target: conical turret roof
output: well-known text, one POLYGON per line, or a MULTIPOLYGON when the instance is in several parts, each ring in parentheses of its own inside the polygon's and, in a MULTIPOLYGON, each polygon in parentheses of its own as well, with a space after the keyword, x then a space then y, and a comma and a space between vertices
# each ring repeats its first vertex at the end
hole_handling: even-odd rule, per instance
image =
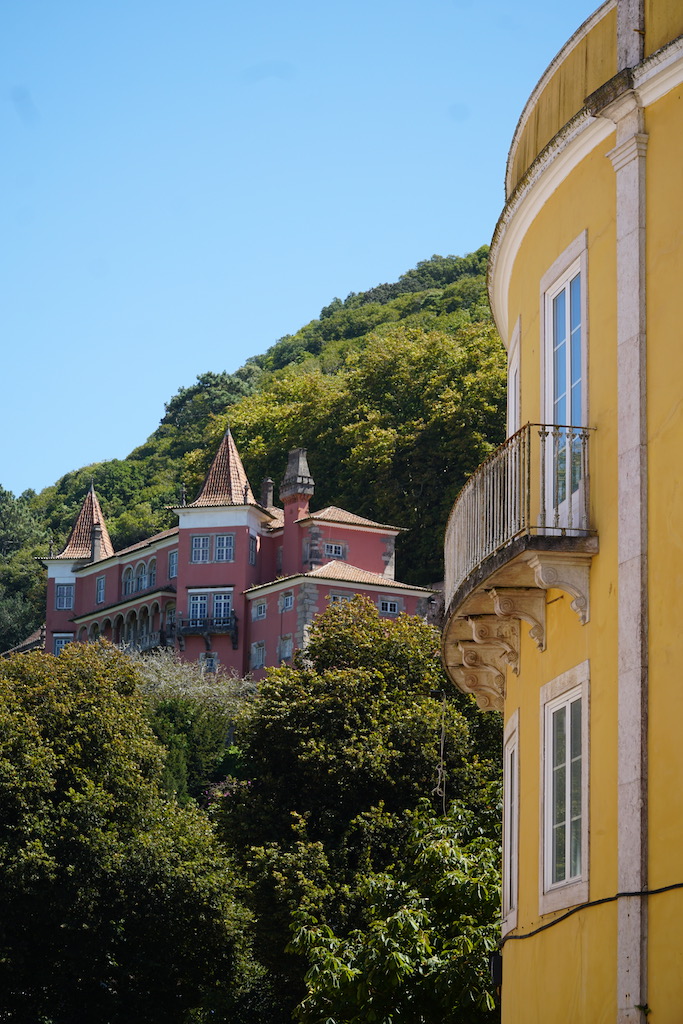
POLYGON ((228 427, 197 498, 188 507, 192 508, 199 507, 256 504, 250 485, 235 443, 228 427))
POLYGON ((103 514, 92 483, 90 488, 84 500, 78 517, 73 527, 65 548, 55 557, 67 559, 85 559, 97 561, 114 555, 114 551, 103 514), (98 544, 94 543, 96 533, 98 544))

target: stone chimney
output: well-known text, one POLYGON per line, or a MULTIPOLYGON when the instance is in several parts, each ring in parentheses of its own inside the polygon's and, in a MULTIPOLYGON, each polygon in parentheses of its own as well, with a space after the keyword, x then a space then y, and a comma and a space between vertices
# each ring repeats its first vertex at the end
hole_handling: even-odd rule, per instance
POLYGON ((261 500, 261 505, 266 508, 274 507, 274 481, 270 478, 265 478, 262 483, 261 500))
POLYGON ((306 507, 310 498, 314 492, 314 482, 311 476, 307 460, 307 453, 305 448, 296 448, 289 452, 287 468, 278 493, 283 504, 297 498, 305 499, 306 507))
POLYGON ((284 507, 284 523, 282 557, 282 573, 286 576, 302 572, 304 564, 303 553, 303 544, 304 536, 298 520, 308 515, 310 499, 314 492, 314 482, 308 466, 306 449, 297 448, 290 451, 286 471, 278 493, 284 507))

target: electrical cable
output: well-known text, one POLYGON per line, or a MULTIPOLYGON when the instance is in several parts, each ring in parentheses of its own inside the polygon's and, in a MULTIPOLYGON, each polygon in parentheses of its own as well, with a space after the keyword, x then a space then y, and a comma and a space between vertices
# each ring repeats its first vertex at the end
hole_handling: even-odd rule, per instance
POLYGON ((650 896, 674 890, 683 888, 683 881, 654 889, 621 892, 614 895, 591 901, 577 905, 558 917, 527 933, 505 936, 499 943, 499 949, 502 949, 506 942, 516 940, 523 940, 534 936, 562 922, 580 911, 616 901, 623 898, 650 896))

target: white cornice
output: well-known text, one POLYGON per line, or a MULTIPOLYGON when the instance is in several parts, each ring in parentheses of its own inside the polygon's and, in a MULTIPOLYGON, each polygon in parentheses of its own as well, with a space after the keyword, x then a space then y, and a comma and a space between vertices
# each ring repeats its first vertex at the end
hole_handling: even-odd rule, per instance
POLYGON ((540 96, 556 72, 575 48, 604 16, 616 7, 617 0, 606 0, 577 30, 569 39, 547 67, 531 94, 522 112, 514 132, 507 160, 505 181, 506 187, 506 194, 510 194, 510 175, 520 138, 527 124, 532 111, 535 107, 540 96))
MULTIPOLYGON (((568 122, 534 161, 507 202, 496 227, 491 245, 488 275, 491 306, 495 320, 504 343, 508 345, 507 301, 510 278, 518 250, 531 224, 552 195, 585 157, 615 132, 615 124, 606 117, 594 117, 584 108, 568 122)), ((633 73, 634 88, 642 105, 646 108, 683 82, 683 37, 680 37, 646 59, 633 73)))
POLYGON ((493 237, 489 259, 490 296, 493 314, 504 344, 508 344, 507 299, 510 278, 517 252, 527 231, 544 205, 580 162, 615 131, 615 125, 603 118, 596 118, 583 110, 571 120, 535 161, 513 194, 500 217, 493 237))

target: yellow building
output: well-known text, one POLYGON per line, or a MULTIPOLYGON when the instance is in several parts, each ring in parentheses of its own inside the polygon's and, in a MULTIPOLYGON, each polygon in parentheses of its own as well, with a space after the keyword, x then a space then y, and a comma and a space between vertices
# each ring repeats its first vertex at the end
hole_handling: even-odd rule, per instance
POLYGON ((446 535, 446 623, 443 640, 444 662, 453 681, 486 708, 504 710, 504 866, 502 950, 502 1024, 561 1024, 565 1022, 679 1024, 683 1019, 683 685, 676 666, 683 663, 683 181, 683 0, 607 0, 570 39, 543 75, 519 119, 506 170, 506 203, 492 242, 489 288, 494 315, 509 356, 509 439, 469 480, 453 508, 446 535))

